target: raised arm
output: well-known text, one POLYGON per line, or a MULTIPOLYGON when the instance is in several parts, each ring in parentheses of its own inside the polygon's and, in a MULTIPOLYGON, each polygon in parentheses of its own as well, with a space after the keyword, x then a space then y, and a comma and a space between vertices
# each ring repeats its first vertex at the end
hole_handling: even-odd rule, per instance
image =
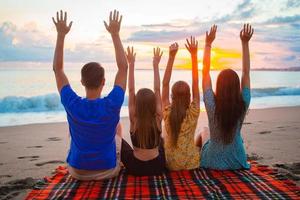
POLYGON ((249 42, 253 34, 254 30, 251 26, 250 24, 244 24, 244 26, 242 30, 240 32, 240 37, 242 44, 242 78, 241 85, 242 83, 242 88, 246 87, 250 89, 250 63, 249 46, 249 42))
POLYGON ((113 42, 115 50, 116 60, 118 68, 118 71, 116 75, 115 82, 114 84, 120 86, 124 91, 126 90, 127 74, 128 66, 124 50, 119 34, 122 18, 122 16, 119 17, 119 12, 115 10, 113 11, 115 12, 110 12, 109 22, 109 26, 104 20, 104 24, 107 30, 111 35, 113 42))
POLYGON ((206 33, 206 37, 204 50, 203 61, 202 80, 202 84, 203 92, 204 92, 212 87, 211 82, 210 71, 211 53, 211 46, 214 40, 216 35, 217 27, 218 26, 214 25, 211 28, 209 34, 207 31, 206 33))
POLYGON ((154 91, 156 98, 156 111, 158 124, 161 129, 162 111, 162 107, 160 91, 160 82, 159 67, 159 63, 161 59, 163 53, 160 49, 159 47, 153 49, 154 56, 153 57, 153 62, 154 80, 154 91))
POLYGON ((135 109, 135 87, 134 72, 134 68, 136 53, 134 53, 134 51, 133 47, 128 47, 127 50, 126 56, 129 66, 128 86, 129 90, 129 94, 128 107, 129 111, 130 127, 130 131, 132 132, 134 127, 135 109))
POLYGON ((66 75, 65 75, 63 66, 64 60, 64 42, 66 34, 70 31, 72 25, 71 21, 68 26, 67 23, 67 13, 62 11, 56 13, 56 21, 53 16, 52 19, 54 24, 55 24, 57 32, 57 37, 55 50, 53 64, 53 70, 55 74, 56 82, 58 91, 60 92, 63 87, 68 84, 69 84, 69 82, 66 75))
POLYGON ((190 36, 190 42, 187 38, 186 40, 187 44, 185 44, 186 47, 189 52, 190 52, 192 61, 192 86, 193 102, 195 102, 199 108, 200 104, 200 99, 199 90, 198 65, 197 52, 198 54, 198 41, 195 40, 195 37, 190 36))
POLYGON ((177 43, 173 43, 169 48, 169 56, 166 69, 165 70, 164 76, 162 84, 163 84, 162 91, 162 103, 163 109, 166 105, 167 107, 170 103, 169 98, 169 84, 170 82, 173 65, 177 51, 178 51, 178 47, 179 47, 177 43))

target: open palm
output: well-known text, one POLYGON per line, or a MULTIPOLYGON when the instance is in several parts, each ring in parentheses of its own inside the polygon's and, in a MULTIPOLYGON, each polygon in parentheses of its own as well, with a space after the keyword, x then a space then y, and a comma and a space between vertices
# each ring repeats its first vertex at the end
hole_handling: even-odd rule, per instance
POLYGON ((66 35, 70 30, 72 25, 72 21, 71 21, 68 26, 67 23, 67 12, 62 13, 64 12, 61 9, 60 14, 58 11, 56 14, 56 21, 53 16, 52 18, 54 25, 55 23, 56 29, 58 34, 66 35))
POLYGON ((214 24, 211 28, 209 34, 206 30, 206 44, 211 45, 214 40, 216 36, 217 26, 215 25, 214 24))
POLYGON ((104 20, 104 24, 108 32, 110 32, 112 34, 117 34, 119 33, 122 20, 122 14, 119 18, 119 11, 114 10, 114 12, 111 11, 110 13, 109 20, 109 24, 107 24, 104 20))
POLYGON ((129 48, 131 47, 127 47, 127 52, 125 52, 126 57, 129 64, 132 63, 134 63, 135 62, 136 54, 134 51, 134 48, 133 47, 129 48))
POLYGON ((186 42, 185 46, 190 53, 193 54, 197 54, 198 46, 198 41, 194 38, 196 37, 191 36, 190 38, 190 42, 187 38, 186 40, 187 44, 186 42))
POLYGON ((153 64, 154 66, 158 66, 159 63, 163 54, 163 53, 159 47, 155 48, 153 48, 153 56, 154 54, 153 59, 153 64))
POLYGON ((251 38, 254 32, 254 30, 251 26, 250 24, 244 24, 243 28, 240 32, 240 38, 242 42, 248 42, 251 38))

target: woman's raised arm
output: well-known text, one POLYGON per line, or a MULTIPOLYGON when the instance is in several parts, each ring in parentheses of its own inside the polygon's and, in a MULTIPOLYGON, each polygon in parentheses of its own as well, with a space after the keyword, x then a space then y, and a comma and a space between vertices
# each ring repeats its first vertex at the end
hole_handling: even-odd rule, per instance
POLYGON ((162 107, 160 91, 160 82, 159 67, 159 63, 161 59, 163 53, 160 49, 159 47, 155 48, 153 50, 154 57, 153 55, 153 62, 154 80, 154 91, 156 98, 156 112, 158 119, 158 124, 160 128, 162 117, 162 107))
POLYGON ((173 43, 169 48, 169 56, 167 66, 165 70, 164 76, 162 84, 163 84, 162 91, 162 103, 163 109, 166 105, 167 107, 170 103, 169 98, 169 87, 171 76, 173 65, 177 51, 178 51, 178 47, 179 47, 177 43, 173 43))
POLYGON ((211 46, 214 40, 216 35, 217 27, 218 26, 214 25, 211 28, 209 34, 207 31, 206 33, 206 37, 204 50, 203 61, 202 80, 202 84, 203 92, 204 92, 212 87, 211 82, 210 71, 211 53, 211 46))
POLYGON ((190 36, 190 42, 187 38, 186 40, 187 44, 185 44, 186 47, 189 52, 190 52, 192 61, 192 86, 193 102, 195 102, 199 108, 200 104, 200 100, 199 87, 198 66, 198 60, 197 56, 198 50, 198 41, 196 41, 195 37, 190 36))
POLYGON ((130 127, 130 131, 133 131, 134 120, 135 114, 135 88, 134 71, 134 67, 136 54, 134 51, 133 47, 127 47, 126 57, 129 65, 129 71, 128 82, 129 94, 128 107, 129 111, 130 127))
POLYGON ((254 30, 251 26, 250 24, 244 24, 244 26, 242 30, 240 32, 240 37, 242 44, 242 78, 241 85, 242 83, 242 88, 246 87, 250 89, 250 59, 249 46, 249 42, 253 34, 254 30))

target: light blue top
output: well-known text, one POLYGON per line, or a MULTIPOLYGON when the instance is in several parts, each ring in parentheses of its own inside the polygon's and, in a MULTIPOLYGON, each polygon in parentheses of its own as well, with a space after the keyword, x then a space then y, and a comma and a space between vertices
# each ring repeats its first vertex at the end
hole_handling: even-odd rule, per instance
MULTIPOLYGON (((217 140, 217 136, 218 132, 214 118, 215 106, 215 98, 213 90, 211 89, 206 90, 204 94, 204 101, 208 117, 209 126, 210 132, 210 138, 204 145, 202 149, 201 160, 200 167, 208 168, 220 170, 224 170, 231 169, 231 170, 244 168, 245 169, 249 169, 250 165, 247 161, 247 157, 244 146, 242 137, 240 132, 242 123, 243 123, 243 118, 239 123, 236 130, 236 134, 234 138, 232 143, 225 145, 217 140)), ((242 92, 242 96, 245 103, 246 109, 247 110, 249 106, 251 97, 249 88, 243 88, 242 92)))
POLYGON ((105 98, 98 98, 94 100, 90 100, 86 98, 79 97, 72 89, 69 84, 62 88, 60 93, 61 97, 61 101, 67 113, 67 117, 71 139, 70 148, 67 159, 68 164, 74 168, 86 170, 101 170, 114 168, 116 165, 116 145, 115 141, 116 127, 120 118, 120 111, 124 98, 124 90, 120 87, 116 85, 110 93, 105 98))

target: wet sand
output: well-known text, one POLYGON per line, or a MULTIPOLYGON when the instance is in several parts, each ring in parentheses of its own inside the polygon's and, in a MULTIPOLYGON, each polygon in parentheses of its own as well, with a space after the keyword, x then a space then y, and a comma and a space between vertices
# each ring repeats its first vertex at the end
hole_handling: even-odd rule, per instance
MULTIPOLYGON (((59 165, 64 165, 69 145, 69 136, 67 123, 51 123, 47 124, 39 124, 8 127, 0 127, 0 199, 5 198, 21 198, 25 196, 28 191, 37 181, 45 176, 50 176, 54 169, 59 165)), ((288 107, 286 108, 278 108, 254 110, 250 110, 247 116, 242 129, 242 133, 249 158, 257 161, 262 164, 266 164, 278 168, 281 173, 296 181, 299 186, 300 174, 300 107, 288 107)), ((207 124, 206 112, 201 112, 196 133, 199 133, 207 124)), ((129 138, 128 132, 129 124, 128 118, 122 118, 123 136, 128 142, 129 138)))

